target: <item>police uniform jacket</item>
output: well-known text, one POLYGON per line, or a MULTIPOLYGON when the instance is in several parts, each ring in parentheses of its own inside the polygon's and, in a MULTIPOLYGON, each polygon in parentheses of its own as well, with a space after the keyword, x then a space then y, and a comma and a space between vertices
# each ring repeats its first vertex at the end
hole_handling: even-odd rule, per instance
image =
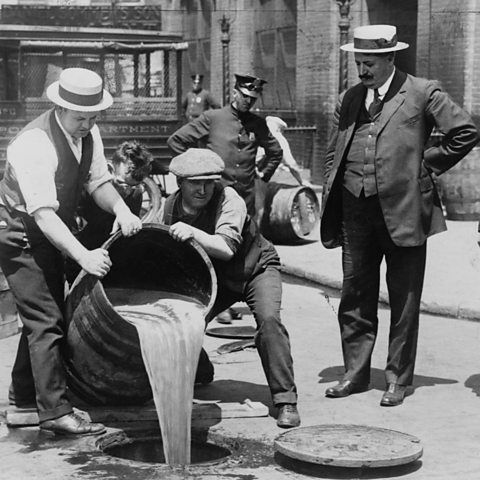
POLYGON ((272 136, 264 119, 257 115, 250 112, 240 113, 233 106, 229 105, 220 109, 207 111, 191 122, 183 126, 171 135, 167 142, 169 146, 175 154, 179 154, 192 147, 202 146, 210 149, 217 153, 223 160, 225 164, 225 169, 222 175, 222 184, 233 187, 249 206, 249 199, 254 201, 254 182, 256 177, 255 164, 256 153, 259 146, 265 149, 266 159, 262 167, 263 180, 268 182, 282 159, 283 153, 278 141, 272 136))
POLYGON ((198 92, 191 91, 187 93, 182 105, 187 121, 191 121, 205 111, 211 109, 216 109, 220 108, 220 105, 211 94, 209 91, 203 89, 198 92))

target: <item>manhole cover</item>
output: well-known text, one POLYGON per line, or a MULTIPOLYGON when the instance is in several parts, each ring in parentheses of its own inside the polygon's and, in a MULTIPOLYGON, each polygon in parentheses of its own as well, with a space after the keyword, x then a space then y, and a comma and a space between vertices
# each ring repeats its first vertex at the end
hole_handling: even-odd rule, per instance
POLYGON ((392 430, 368 426, 330 424, 296 428, 278 436, 274 443, 276 451, 295 459, 323 465, 346 467, 368 467, 372 468, 393 466, 406 464, 414 461, 422 456, 423 450, 419 439, 411 435, 392 430))
POLYGON ((216 327, 207 329, 205 332, 207 335, 216 337, 236 339, 244 339, 246 338, 250 339, 254 337, 256 333, 255 327, 251 326, 232 326, 228 327, 216 327))

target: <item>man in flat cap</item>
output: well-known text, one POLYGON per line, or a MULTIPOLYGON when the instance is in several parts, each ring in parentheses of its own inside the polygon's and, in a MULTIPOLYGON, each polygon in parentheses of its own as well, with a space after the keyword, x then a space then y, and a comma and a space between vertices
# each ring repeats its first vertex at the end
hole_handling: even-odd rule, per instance
POLYGON ((251 109, 262 92, 265 81, 253 76, 235 74, 236 81, 233 93, 233 99, 232 103, 218 110, 209 110, 204 113, 172 134, 167 142, 173 152, 178 155, 191 147, 205 146, 218 154, 225 163, 225 169, 222 174, 222 182, 224 186, 232 186, 245 201, 249 215, 253 217, 255 213, 255 179, 259 176, 263 181, 268 182, 282 159, 282 150, 279 143, 271 134, 264 119, 250 112, 251 109), (266 155, 261 171, 256 170, 256 153, 259 146, 263 147, 266 155))
POLYGON ((371 25, 355 28, 353 43, 342 46, 343 50, 354 52, 360 83, 343 93, 336 106, 331 140, 326 154, 321 226, 321 239, 326 248, 343 247, 343 289, 338 313, 345 369, 343 380, 326 390, 326 397, 343 397, 366 390, 370 380, 370 364, 378 326, 377 314, 381 263, 385 257, 390 307, 390 330, 387 362, 385 371, 386 389, 380 403, 385 407, 400 405, 404 399, 406 389, 413 381, 419 323, 419 314, 425 267, 427 237, 446 230, 440 201, 432 175, 440 175, 461 160, 479 141, 477 129, 470 116, 445 93, 437 82, 414 77, 398 70, 394 64, 396 51, 408 48, 407 44, 397 40, 396 27, 388 25, 371 25), (426 148, 427 141, 433 128, 445 134, 440 145, 426 148))
POLYGON ((192 89, 185 97, 182 103, 182 107, 185 118, 189 122, 195 119, 202 113, 210 109, 219 109, 221 106, 208 90, 206 90, 202 87, 203 79, 203 75, 196 74, 191 76, 192 80, 192 89))
MULTIPOLYGON (((218 313, 238 301, 246 302, 253 314, 257 325, 255 340, 272 397, 273 403, 278 409, 277 425, 283 428, 295 427, 301 423, 297 408, 297 393, 294 381, 293 364, 288 333, 280 318, 282 286, 279 268, 280 262, 275 248, 257 230, 256 223, 249 218, 244 202, 232 187, 225 187, 219 180, 224 170, 224 163, 217 153, 207 149, 191 148, 172 159, 169 170, 177 177, 179 190, 168 197, 160 213, 160 222, 170 226, 170 233, 177 241, 187 241, 193 238, 203 247, 211 259, 217 276, 218 290, 216 301, 207 318, 207 323, 218 313)), ((197 382, 207 383, 213 380, 213 367, 203 349, 197 374, 197 382)))
POLYGON ((67 381, 61 352, 66 328, 64 317, 65 255, 70 257, 92 276, 104 277, 112 264, 107 250, 101 248, 87 249, 74 236, 71 231, 75 210, 84 187, 99 206, 114 215, 116 224, 126 236, 136 233, 142 228, 141 220, 131 212, 111 183, 112 177, 108 170, 99 129, 95 124, 100 112, 112 105, 112 97, 103 87, 102 78, 94 72, 83 68, 70 68, 62 71, 59 79, 47 88, 47 95, 55 106, 27 125, 11 142, 7 150, 7 162, 4 176, 0 183, 0 266, 5 275, 14 297, 23 328, 13 369, 9 397, 10 403, 19 407, 37 407, 41 430, 61 434, 90 435, 105 432, 104 425, 88 422, 74 412, 67 394, 67 381))

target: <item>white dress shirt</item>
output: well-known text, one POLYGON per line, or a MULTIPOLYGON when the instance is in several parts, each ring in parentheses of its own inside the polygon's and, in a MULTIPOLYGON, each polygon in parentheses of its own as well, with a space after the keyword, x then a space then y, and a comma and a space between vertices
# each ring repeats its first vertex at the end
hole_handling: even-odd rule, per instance
MULTIPOLYGON (((40 208, 49 207, 56 211, 60 206, 56 196, 55 175, 58 165, 58 159, 55 147, 44 130, 36 128, 23 133, 7 148, 7 160, 13 168, 26 206, 14 206, 21 211, 25 211, 31 215, 40 208)), ((112 176, 107 167, 103 144, 98 126, 94 125, 91 131, 93 142, 93 156, 88 179, 85 185, 87 192, 90 194, 101 185, 111 180, 112 176)), ((82 151, 82 142, 75 143, 71 136, 66 132, 55 113, 57 121, 69 144, 76 158, 80 163, 82 151)))

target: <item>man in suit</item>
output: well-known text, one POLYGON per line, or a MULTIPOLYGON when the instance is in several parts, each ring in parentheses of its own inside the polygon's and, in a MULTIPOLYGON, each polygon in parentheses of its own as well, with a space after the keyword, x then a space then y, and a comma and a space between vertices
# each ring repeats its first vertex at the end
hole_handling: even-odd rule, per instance
POLYGON ((372 25, 355 28, 354 42, 340 47, 355 54, 355 60, 361 82, 341 95, 336 107, 332 135, 326 155, 321 226, 321 242, 328 248, 341 246, 344 276, 341 299, 338 313, 345 370, 343 380, 325 391, 326 397, 343 397, 366 390, 370 379, 370 363, 378 326, 377 316, 381 262, 385 257, 387 268, 386 276, 391 310, 388 356, 385 372, 387 388, 381 400, 381 406, 396 406, 403 402, 406 388, 413 380, 419 321, 419 310, 424 276, 427 237, 446 230, 440 201, 432 176, 441 174, 459 162, 479 141, 478 132, 470 116, 443 91, 438 82, 414 77, 398 70, 394 64, 396 51, 408 48, 408 44, 397 41, 396 27, 387 25, 372 25), (426 144, 433 127, 444 134, 442 145, 426 148, 426 144))
POLYGON ((205 111, 211 109, 219 109, 221 106, 208 90, 202 89, 203 75, 196 74, 192 76, 192 90, 188 92, 182 104, 183 111, 187 122, 192 121, 205 111))

